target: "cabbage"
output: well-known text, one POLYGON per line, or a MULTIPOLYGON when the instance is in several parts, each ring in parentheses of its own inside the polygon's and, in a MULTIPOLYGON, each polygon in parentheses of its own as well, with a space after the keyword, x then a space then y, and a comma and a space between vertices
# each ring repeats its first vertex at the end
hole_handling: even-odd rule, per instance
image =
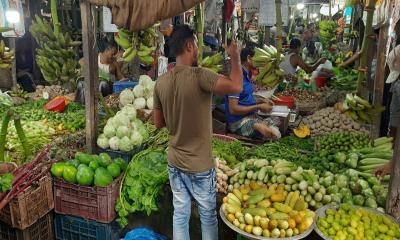
POLYGON ((135 107, 131 104, 129 104, 125 106, 121 109, 122 114, 123 113, 131 120, 136 118, 136 111, 135 107))
POLYGON ((147 108, 149 109, 153 109, 153 104, 154 102, 153 97, 149 97, 151 98, 148 98, 146 102, 147 102, 147 108))
POLYGON ((135 99, 134 103, 134 107, 137 109, 145 109, 146 105, 146 101, 145 98, 140 97, 140 98, 135 99))
POLYGON ((109 142, 110 148, 113 150, 119 150, 119 145, 120 139, 117 137, 115 136, 111 138, 110 137, 109 142))
POLYGON ((130 134, 130 130, 128 126, 127 126, 121 125, 123 126, 120 126, 117 128, 116 135, 118 138, 123 138, 125 136, 129 136, 130 134))
POLYGON ((141 85, 136 85, 133 90, 134 95, 136 98, 143 97, 143 95, 144 87, 141 85))
POLYGON ((108 140, 109 141, 107 137, 103 134, 100 134, 98 137, 97 141, 97 145, 101 148, 105 149, 109 148, 109 144, 108 140))
POLYGON ((139 85, 144 86, 142 87, 146 87, 152 82, 153 82, 151 78, 147 75, 141 75, 139 78, 139 85))
POLYGON ((129 118, 124 112, 120 111, 113 117, 113 124, 116 129, 119 126, 128 126, 130 122, 130 120, 129 118))
POLYGON ((127 152, 132 150, 133 148, 133 144, 132 146, 131 140, 128 136, 124 136, 124 137, 120 139, 119 144, 119 148, 122 152, 123 151, 127 152))
POLYGON ((138 131, 134 131, 131 136, 131 143, 134 145, 139 145, 143 142, 143 138, 138 131))
POLYGON ((119 100, 122 106, 126 106, 125 105, 133 103, 133 102, 135 98, 134 93, 133 94, 132 90, 128 89, 125 89, 120 93, 119 100))
POLYGON ((110 124, 106 123, 108 124, 104 127, 103 131, 104 135, 108 138, 114 137, 116 134, 116 130, 113 125, 114 124, 110 124))

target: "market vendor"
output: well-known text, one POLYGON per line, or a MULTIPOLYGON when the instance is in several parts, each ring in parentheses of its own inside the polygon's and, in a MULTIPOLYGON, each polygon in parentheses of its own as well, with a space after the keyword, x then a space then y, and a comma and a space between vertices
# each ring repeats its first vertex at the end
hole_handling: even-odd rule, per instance
POLYGON ((295 75, 296 71, 298 67, 302 69, 307 73, 311 73, 315 71, 318 67, 321 64, 325 63, 326 59, 327 58, 320 58, 315 64, 310 66, 311 65, 306 64, 304 60, 300 57, 301 42, 299 39, 295 38, 291 40, 290 45, 290 49, 288 53, 286 55, 283 61, 280 65, 280 68, 284 71, 286 75, 295 75))
MULTIPOLYGON (((118 51, 118 47, 114 40, 106 40, 104 42, 100 41, 99 45, 98 64, 98 73, 100 82, 99 86, 99 90, 102 96, 106 96, 112 93, 112 84, 113 80, 120 80, 124 78, 122 71, 122 64, 116 61, 121 53, 118 51)), ((76 98, 77 101, 83 104, 84 102, 84 81, 78 82, 76 98)), ((83 58, 79 60, 79 62, 83 69, 85 65, 83 58)))
MULTIPOLYGON (((397 136, 397 130, 400 126, 400 45, 398 45, 388 54, 387 59, 387 63, 390 69, 390 73, 385 83, 391 84, 391 88, 392 96, 390 106, 389 133, 389 135, 393 137, 395 143, 397 136)), ((385 175, 390 174, 392 169, 392 165, 393 159, 392 162, 376 169, 375 172, 378 175, 385 175)))
POLYGON ((185 240, 190 239, 189 232, 189 223, 193 199, 197 202, 200 215, 202 239, 213 240, 218 240, 218 224, 216 204, 216 173, 215 166, 212 156, 212 135, 211 106, 213 94, 221 95, 238 93, 242 91, 242 73, 238 46, 233 42, 226 50, 231 59, 231 72, 229 77, 222 76, 204 68, 198 67, 198 54, 197 39, 193 30, 187 25, 182 25, 174 28, 171 38, 171 50, 176 56, 176 66, 170 71, 158 78, 154 91, 154 123, 157 128, 166 127, 170 135, 168 151, 168 163, 169 181, 172 189, 174 210, 173 217, 173 240, 185 240))
POLYGON ((239 94, 233 94, 225 96, 225 114, 228 126, 228 130, 233 133, 246 137, 255 138, 265 138, 270 139, 281 138, 280 130, 276 127, 271 119, 264 119, 257 115, 257 111, 260 111, 264 113, 269 113, 272 109, 273 104, 271 101, 263 99, 256 99, 254 96, 254 89, 250 74, 252 68, 253 70, 252 58, 255 54, 254 47, 247 47, 242 50, 240 56, 242 66, 243 78, 243 91, 239 94))

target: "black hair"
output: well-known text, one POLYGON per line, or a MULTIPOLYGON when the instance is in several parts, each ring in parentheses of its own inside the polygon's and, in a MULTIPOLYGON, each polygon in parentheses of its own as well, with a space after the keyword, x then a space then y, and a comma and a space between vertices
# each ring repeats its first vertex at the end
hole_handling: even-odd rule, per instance
POLYGON ((254 46, 251 45, 241 50, 240 57, 242 63, 247 61, 248 57, 253 57, 255 54, 254 46))
POLYGON ((179 25, 174 27, 171 37, 170 46, 173 54, 176 56, 183 54, 186 46, 187 41, 195 39, 194 38, 194 32, 189 26, 185 24, 186 25, 179 25))
POLYGON ((300 47, 301 47, 301 43, 300 39, 296 38, 293 38, 290 43, 290 49, 296 49, 300 47))
POLYGON ((110 35, 104 35, 106 36, 101 36, 98 40, 97 47, 98 45, 98 52, 103 52, 110 49, 118 49, 118 46, 114 39, 114 36, 110 35))

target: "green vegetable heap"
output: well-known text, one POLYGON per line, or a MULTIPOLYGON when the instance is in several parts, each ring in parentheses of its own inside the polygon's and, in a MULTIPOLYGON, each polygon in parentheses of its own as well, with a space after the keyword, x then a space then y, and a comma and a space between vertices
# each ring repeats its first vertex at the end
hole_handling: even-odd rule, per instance
POLYGON ((116 209, 119 217, 117 220, 121 226, 126 226, 128 222, 127 217, 129 213, 133 213, 137 211, 145 211, 149 216, 153 210, 154 211, 158 210, 157 203, 157 198, 163 185, 168 181, 167 160, 166 152, 159 150, 147 149, 135 155, 128 166, 121 185, 119 199, 117 200, 116 209))
POLYGON ((336 30, 337 26, 336 22, 327 20, 323 20, 319 22, 320 32, 320 36, 321 42, 323 45, 325 49, 326 49, 330 48, 333 42, 335 42, 336 38, 336 30))
POLYGON ((111 184, 115 178, 119 177, 121 172, 125 170, 127 166, 126 162, 122 159, 119 158, 112 160, 110 156, 106 153, 101 153, 98 155, 93 155, 87 154, 80 152, 75 153, 75 158, 66 162, 59 162, 52 165, 51 170, 52 175, 56 177, 62 178, 66 181, 70 183, 76 183, 83 186, 94 186, 105 187, 111 184))
POLYGON ((241 161, 243 161, 247 150, 240 142, 241 141, 233 141, 229 142, 221 140, 214 138, 213 141, 213 156, 215 157, 219 157, 227 161, 228 165, 232 167, 241 161))

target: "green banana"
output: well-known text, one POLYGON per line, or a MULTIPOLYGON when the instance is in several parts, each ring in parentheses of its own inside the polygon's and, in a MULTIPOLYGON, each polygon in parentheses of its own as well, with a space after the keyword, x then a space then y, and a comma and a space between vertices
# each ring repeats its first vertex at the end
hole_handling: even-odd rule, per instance
POLYGON ((119 37, 120 36, 115 36, 115 38, 114 38, 117 44, 123 48, 126 49, 132 46, 131 45, 131 44, 128 39, 119 37))

